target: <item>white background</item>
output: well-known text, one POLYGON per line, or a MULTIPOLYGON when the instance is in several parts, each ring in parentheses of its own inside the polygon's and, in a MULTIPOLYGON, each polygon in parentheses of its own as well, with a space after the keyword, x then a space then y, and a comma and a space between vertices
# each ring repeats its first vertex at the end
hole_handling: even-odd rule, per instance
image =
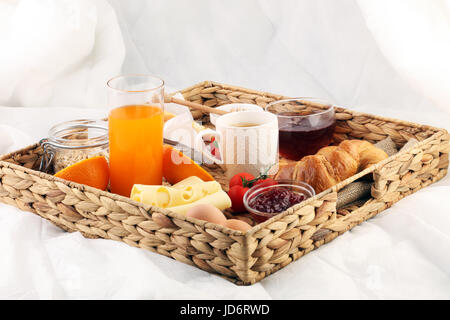
MULTIPOLYGON (((181 89, 207 79, 290 96, 312 96, 324 98, 356 110, 428 124, 450 129, 450 62, 450 0, 372 1, 368 0, 226 1, 139 1, 25 0, 0 2, 0 106, 0 153, 10 151, 46 136, 49 126, 64 120, 105 116, 105 80, 119 73, 151 73, 164 78, 169 87, 181 89)), ((390 209, 253 286, 238 287, 218 277, 150 252, 133 248, 115 241, 85 239, 78 233, 68 234, 37 216, 0 204, 0 298, 280 298, 288 299, 329 298, 450 298, 450 206, 447 201, 450 190, 450 178, 446 179, 403 200, 390 209)))

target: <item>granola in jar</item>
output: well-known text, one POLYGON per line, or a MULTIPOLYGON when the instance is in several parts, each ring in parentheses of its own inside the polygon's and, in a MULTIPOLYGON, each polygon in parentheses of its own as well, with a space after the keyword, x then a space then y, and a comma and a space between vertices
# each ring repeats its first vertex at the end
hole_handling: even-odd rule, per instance
POLYGON ((44 149, 44 154, 41 165, 41 171, 51 172, 55 173, 69 166, 82 160, 98 156, 104 156, 108 161, 109 155, 108 132, 108 126, 106 121, 102 120, 73 120, 55 125, 49 131, 49 137, 40 141, 44 149))

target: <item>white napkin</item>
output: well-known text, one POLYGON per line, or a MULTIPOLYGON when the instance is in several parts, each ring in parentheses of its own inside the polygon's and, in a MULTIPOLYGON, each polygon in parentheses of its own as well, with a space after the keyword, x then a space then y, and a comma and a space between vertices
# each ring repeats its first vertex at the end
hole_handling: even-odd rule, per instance
MULTIPOLYGON (((201 147, 196 145, 195 141, 198 133, 193 126, 194 119, 188 107, 172 103, 165 104, 165 111, 175 114, 175 117, 165 122, 164 127, 164 138, 183 144, 177 148, 193 159, 201 153, 201 147), (199 152, 199 154, 194 155, 191 151, 191 149, 199 152), (190 148, 185 148, 186 146, 190 148)), ((178 93, 173 97, 184 100, 184 98, 181 93, 178 93)), ((199 161, 202 159, 195 159, 199 161)))

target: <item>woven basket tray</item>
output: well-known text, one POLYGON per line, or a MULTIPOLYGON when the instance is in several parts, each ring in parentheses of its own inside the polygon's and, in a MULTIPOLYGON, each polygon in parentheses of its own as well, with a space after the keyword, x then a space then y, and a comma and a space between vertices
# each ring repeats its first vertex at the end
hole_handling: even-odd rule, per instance
MULTIPOLYGON (((374 143, 390 136, 399 148, 411 138, 418 139, 419 143, 402 151, 325 191, 254 227, 245 234, 214 224, 186 217, 167 210, 141 204, 130 199, 83 185, 66 181, 38 171, 42 150, 38 144, 0 157, 0 201, 37 214, 67 231, 78 231, 88 238, 103 238, 122 241, 132 246, 156 252, 206 271, 219 274, 237 284, 253 284, 333 239, 362 222, 376 215, 404 197, 446 176, 449 160, 449 134, 443 129, 360 113, 341 108, 336 108, 337 126, 334 138, 336 143, 346 139, 363 139, 374 143), (338 191, 348 184, 369 173, 373 175, 372 197, 360 203, 337 211, 336 204, 338 191)), ((206 81, 181 91, 185 99, 209 106, 217 106, 229 103, 250 103, 264 106, 270 102, 288 97, 206 81)), ((220 168, 207 168, 224 187, 226 183, 220 168)), ((194 117, 207 119, 207 115, 193 111, 194 117)))

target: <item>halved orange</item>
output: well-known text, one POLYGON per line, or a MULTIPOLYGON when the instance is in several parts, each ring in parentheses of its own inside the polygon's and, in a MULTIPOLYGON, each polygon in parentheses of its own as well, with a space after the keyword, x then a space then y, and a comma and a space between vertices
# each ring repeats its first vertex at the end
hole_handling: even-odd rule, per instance
POLYGON ((97 156, 80 161, 61 170, 57 172, 54 176, 74 182, 87 185, 96 188, 103 190, 106 190, 109 180, 109 168, 107 160, 102 156, 97 156))
POLYGON ((178 150, 169 145, 163 144, 163 175, 166 180, 171 184, 175 184, 191 176, 196 176, 205 181, 214 181, 214 178, 205 170, 201 166, 196 163, 190 158, 178 150), (176 161, 172 160, 174 155, 175 157, 176 161))

